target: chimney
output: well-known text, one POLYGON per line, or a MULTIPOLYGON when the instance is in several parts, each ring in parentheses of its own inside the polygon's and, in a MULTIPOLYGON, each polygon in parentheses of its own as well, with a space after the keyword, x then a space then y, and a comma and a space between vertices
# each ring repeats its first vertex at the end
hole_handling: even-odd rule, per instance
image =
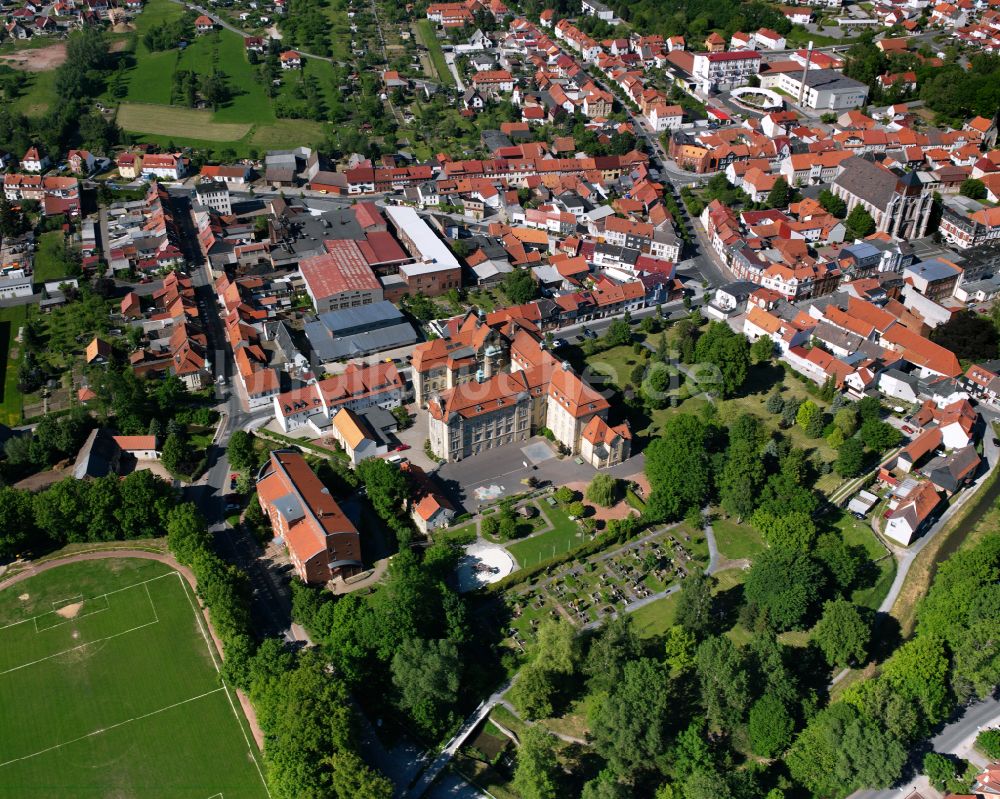
POLYGON ((813 42, 811 39, 808 43, 807 52, 803 74, 801 81, 800 91, 797 99, 797 103, 801 108, 804 94, 806 90, 806 77, 809 71, 813 46, 813 42))

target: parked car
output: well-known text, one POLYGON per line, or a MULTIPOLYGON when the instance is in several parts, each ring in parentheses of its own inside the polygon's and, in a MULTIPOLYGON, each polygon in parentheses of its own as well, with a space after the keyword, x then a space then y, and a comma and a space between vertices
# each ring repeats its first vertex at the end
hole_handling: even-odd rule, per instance
POLYGON ((913 428, 907 425, 903 425, 901 428, 904 433, 911 434, 914 432, 913 428))
POLYGON ((395 452, 402 452, 411 449, 411 445, 405 443, 401 443, 392 450, 395 452))
POLYGON ((235 491, 237 487, 237 481, 239 477, 239 473, 230 473, 230 491, 235 491))

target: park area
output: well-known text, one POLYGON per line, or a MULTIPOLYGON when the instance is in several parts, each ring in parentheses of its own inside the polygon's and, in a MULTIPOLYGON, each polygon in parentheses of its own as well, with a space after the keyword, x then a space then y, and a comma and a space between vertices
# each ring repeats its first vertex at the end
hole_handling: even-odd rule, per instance
POLYGON ((163 564, 148 560, 112 559, 67 564, 0 591, 0 733, 0 797, 51 796, 89 798, 124 796, 202 799, 209 797, 267 797, 256 749, 231 690, 219 679, 219 660, 189 586, 177 572, 163 564))

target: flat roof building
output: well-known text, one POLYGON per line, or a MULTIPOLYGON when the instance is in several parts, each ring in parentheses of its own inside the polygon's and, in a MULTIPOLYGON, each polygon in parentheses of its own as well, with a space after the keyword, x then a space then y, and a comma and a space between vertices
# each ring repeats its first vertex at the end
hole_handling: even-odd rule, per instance
POLYGON ((307 258, 300 263, 300 269, 309 295, 319 313, 371 304, 383 300, 382 286, 372 270, 357 243, 349 239, 326 241, 327 253, 307 258))

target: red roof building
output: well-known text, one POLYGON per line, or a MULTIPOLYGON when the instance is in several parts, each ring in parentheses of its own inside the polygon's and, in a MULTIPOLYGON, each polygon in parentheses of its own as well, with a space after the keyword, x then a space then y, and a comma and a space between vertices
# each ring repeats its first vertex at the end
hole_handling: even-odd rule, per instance
POLYGON ((362 569, 360 538, 358 531, 299 453, 290 451, 274 451, 257 478, 257 490, 261 508, 270 520, 275 537, 286 544, 297 575, 305 582, 322 584, 339 577, 351 576, 362 569))

